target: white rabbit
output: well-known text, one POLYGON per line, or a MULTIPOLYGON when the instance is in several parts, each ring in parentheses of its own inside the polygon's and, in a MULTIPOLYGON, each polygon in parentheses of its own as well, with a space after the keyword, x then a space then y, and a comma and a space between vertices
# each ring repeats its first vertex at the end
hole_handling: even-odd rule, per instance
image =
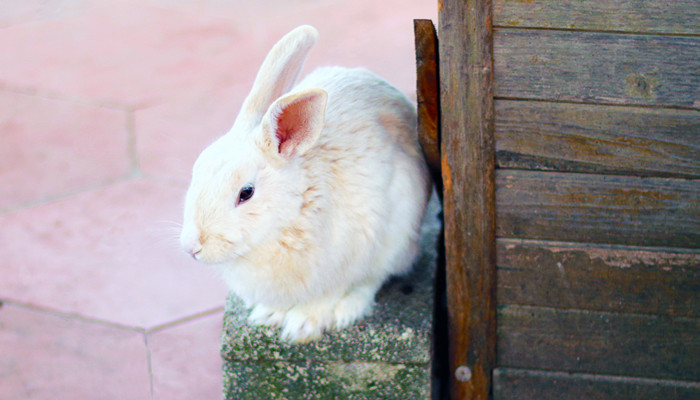
POLYGON ((346 327, 370 312, 378 289, 390 275, 407 273, 417 252, 420 228, 431 189, 431 183, 417 139, 415 109, 408 99, 382 79, 363 69, 328 67, 318 69, 294 86, 307 55, 319 35, 313 27, 302 26, 285 35, 268 54, 231 130, 203 151, 194 165, 191 184, 186 195, 181 246, 197 260, 218 265, 230 289, 252 309, 249 319, 252 323, 282 327, 282 338, 295 343, 318 338, 325 329, 346 327))

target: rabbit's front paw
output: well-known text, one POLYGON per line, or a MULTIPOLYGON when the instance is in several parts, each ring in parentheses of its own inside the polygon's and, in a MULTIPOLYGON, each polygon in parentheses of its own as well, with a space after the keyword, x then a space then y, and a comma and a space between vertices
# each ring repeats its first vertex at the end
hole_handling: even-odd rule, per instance
POLYGON ((338 302, 333 311, 336 329, 341 329, 350 326, 356 321, 366 316, 371 312, 374 300, 374 288, 370 286, 364 286, 350 292, 338 302))
POLYGON ((249 322, 254 325, 258 325, 276 327, 282 325, 285 319, 286 314, 288 310, 264 306, 264 305, 259 304, 254 306, 248 318, 249 322))
POLYGON ((282 331, 282 339, 294 343, 303 343, 319 339, 324 331, 333 325, 333 307, 322 303, 315 303, 313 304, 307 304, 294 307, 287 312, 282 331))

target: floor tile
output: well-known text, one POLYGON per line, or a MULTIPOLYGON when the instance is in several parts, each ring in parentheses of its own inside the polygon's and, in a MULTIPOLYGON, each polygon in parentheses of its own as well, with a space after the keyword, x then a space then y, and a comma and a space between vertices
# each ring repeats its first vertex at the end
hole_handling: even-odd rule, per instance
POLYGON ((0 399, 40 400, 71 399, 92 400, 115 400, 122 399, 145 400, 150 399, 150 382, 147 353, 143 333, 103 325, 8 304, 0 309, 0 399))
MULTIPOLYGON (((137 110, 134 119, 140 166, 146 174, 187 182, 190 176, 191 165, 204 147, 230 128, 267 52, 277 40, 294 27, 306 23, 317 26, 321 34, 318 45, 311 52, 305 68, 306 73, 321 65, 364 66, 383 76, 411 97, 415 98, 415 68, 412 18, 417 17, 429 17, 437 11, 420 1, 405 2, 391 1, 380 3, 366 0, 354 1, 316 1, 304 2, 274 1, 269 2, 270 9, 265 22, 257 24, 251 23, 258 8, 247 3, 235 9, 225 6, 226 2, 214 1, 201 2, 188 6, 179 2, 182 11, 228 18, 237 30, 245 30, 246 34, 231 35, 228 45, 219 49, 225 55, 229 68, 228 72, 215 76, 201 77, 209 80, 196 89, 181 92, 179 96, 155 106, 137 110), (354 18, 352 25, 342 21, 347 18, 354 18)), ((224 30, 213 30, 213 35, 230 34, 224 30)))
POLYGON ((14 207, 20 204, 49 198, 103 182, 126 176, 130 173, 131 165, 126 114, 121 111, 29 95, 5 92, 0 92, 0 172, 0 211, 14 207))
POLYGON ((4 2, 0 8, 0 27, 41 20, 64 18, 80 12, 80 9, 85 7, 85 0, 21 0, 23 1, 4 2))
MULTIPOLYGON (((240 32, 245 32, 243 37, 231 37, 230 47, 223 49, 257 67, 273 43, 296 26, 307 24, 315 26, 320 32, 320 40, 309 57, 307 71, 319 65, 365 66, 387 78, 404 92, 415 92, 415 65, 413 27, 413 18, 425 18, 437 21, 437 6, 435 2, 420 0, 387 0, 380 2, 368 0, 269 0, 264 3, 236 2, 235 6, 230 2, 218 0, 202 0, 195 2, 181 1, 174 4, 189 14, 196 13, 203 16, 215 15, 226 20, 240 32), (238 51, 238 46, 245 46, 242 51, 238 51)), ((151 0, 152 3, 173 5, 171 0, 151 0)), ((236 70, 231 70, 230 79, 242 79, 236 70)))
POLYGON ((389 78, 403 90, 413 92, 415 85, 412 26, 412 18, 431 18, 436 12, 434 5, 424 1, 331 1, 325 0, 284 2, 277 0, 265 4, 269 8, 263 12, 256 3, 242 2, 220 2, 206 13, 198 4, 173 6, 167 2, 125 0, 121 2, 100 2, 93 0, 83 11, 68 18, 49 20, 38 19, 30 23, 10 26, 0 32, 0 81, 24 87, 37 88, 135 107, 162 102, 171 95, 204 86, 240 79, 239 69, 247 70, 251 64, 256 66, 269 49, 269 45, 294 27, 304 23, 316 24, 322 34, 322 41, 310 60, 312 64, 364 65, 389 78))
POLYGON ((193 261, 179 249, 177 238, 181 199, 184 194, 184 187, 165 185, 144 179, 116 184, 109 187, 0 217, 0 239, 3 255, 0 264, 3 278, 0 282, 0 296, 24 303, 50 306, 54 309, 135 327, 149 328, 224 305, 226 291, 225 286, 210 267, 193 261))
POLYGON ((0 31, 0 82, 22 87, 36 88, 65 95, 136 107, 159 102, 176 93, 194 89, 224 75, 235 74, 236 62, 231 60, 231 46, 237 41, 247 43, 245 32, 238 32, 229 21, 211 15, 202 17, 196 11, 188 13, 177 8, 155 5, 145 1, 102 2, 92 0, 89 6, 68 18, 42 20, 9 26, 0 31))
POLYGON ((219 343, 223 320, 223 311, 152 333, 148 334, 148 343, 151 355, 154 400, 182 400, 201 399, 214 400, 222 397, 222 361, 220 355, 219 343))
POLYGON ((138 134, 136 145, 140 168, 146 175, 187 184, 191 177, 192 166, 198 155, 205 147, 230 129, 238 113, 246 92, 249 88, 248 83, 214 89, 208 89, 182 97, 160 105, 137 111, 134 117, 134 128, 138 134))

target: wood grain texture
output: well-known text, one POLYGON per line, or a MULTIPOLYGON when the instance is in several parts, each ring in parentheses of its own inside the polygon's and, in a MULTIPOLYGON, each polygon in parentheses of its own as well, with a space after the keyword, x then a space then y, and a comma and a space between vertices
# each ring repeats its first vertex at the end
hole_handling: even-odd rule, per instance
POLYGON ((559 100, 575 102, 633 105, 656 105, 700 110, 700 37, 686 37, 651 35, 640 35, 524 29, 497 29, 494 34, 494 90, 497 97, 525 99, 559 100))
POLYGON ((690 248, 700 248, 700 181, 694 180, 651 178, 529 171, 499 170, 496 178, 497 222, 497 233, 499 237, 633 245, 690 248))
POLYGON ((700 3, 696 0, 579 0, 575 1, 559 0, 494 0, 494 25, 499 26, 608 31, 651 33, 691 34, 700 35, 700 3))
POLYGON ((623 377, 587 374, 573 374, 561 372, 556 372, 500 368, 494 371, 494 400, 558 400, 565 399, 588 400, 613 399, 618 400, 688 400, 700 398, 700 384, 696 382, 685 382, 681 381, 623 377))
POLYGON ((700 381, 700 324, 700 320, 693 318, 674 318, 627 314, 519 306, 500 306, 498 316, 498 366, 503 367, 586 373, 693 381, 700 381))
POLYGON ((439 41, 441 97, 441 165, 444 189, 445 242, 450 366, 450 390, 452 399, 487 399, 490 391, 492 370, 495 365, 496 324, 495 313, 495 227, 493 122, 492 5, 491 0, 444 0, 439 2, 439 41), (456 373, 459 366, 469 367, 471 379, 457 379, 456 373))
POLYGON ((700 178, 700 112, 692 110, 664 109, 525 101, 500 100, 495 102, 496 116, 496 161, 499 168, 527 169, 614 174, 695 178, 700 178))
POLYGON ((417 119, 418 137, 439 194, 442 195, 442 190, 440 166, 440 142, 439 137, 440 109, 439 96, 440 98, 438 59, 438 40, 436 31, 432 21, 415 19, 414 25, 417 77, 417 119))
POLYGON ((674 317, 700 317, 700 251, 666 248, 651 248, 508 239, 498 239, 497 247, 498 273, 497 277, 498 287, 497 297, 500 304, 524 305, 626 313, 653 314, 674 317))

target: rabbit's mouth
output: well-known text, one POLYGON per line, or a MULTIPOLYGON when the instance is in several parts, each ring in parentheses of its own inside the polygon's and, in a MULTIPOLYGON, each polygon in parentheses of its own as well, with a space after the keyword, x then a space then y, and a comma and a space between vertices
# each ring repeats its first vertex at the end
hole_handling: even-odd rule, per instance
POLYGON ((218 264, 226 262, 228 260, 221 256, 217 254, 210 254, 210 252, 207 252, 202 249, 194 253, 190 253, 193 259, 199 262, 207 264, 218 264))
POLYGON ((231 241, 217 238, 208 240, 193 252, 188 252, 196 261, 208 264, 222 264, 229 263, 242 257, 241 254, 246 250, 241 248, 242 246, 231 241))

